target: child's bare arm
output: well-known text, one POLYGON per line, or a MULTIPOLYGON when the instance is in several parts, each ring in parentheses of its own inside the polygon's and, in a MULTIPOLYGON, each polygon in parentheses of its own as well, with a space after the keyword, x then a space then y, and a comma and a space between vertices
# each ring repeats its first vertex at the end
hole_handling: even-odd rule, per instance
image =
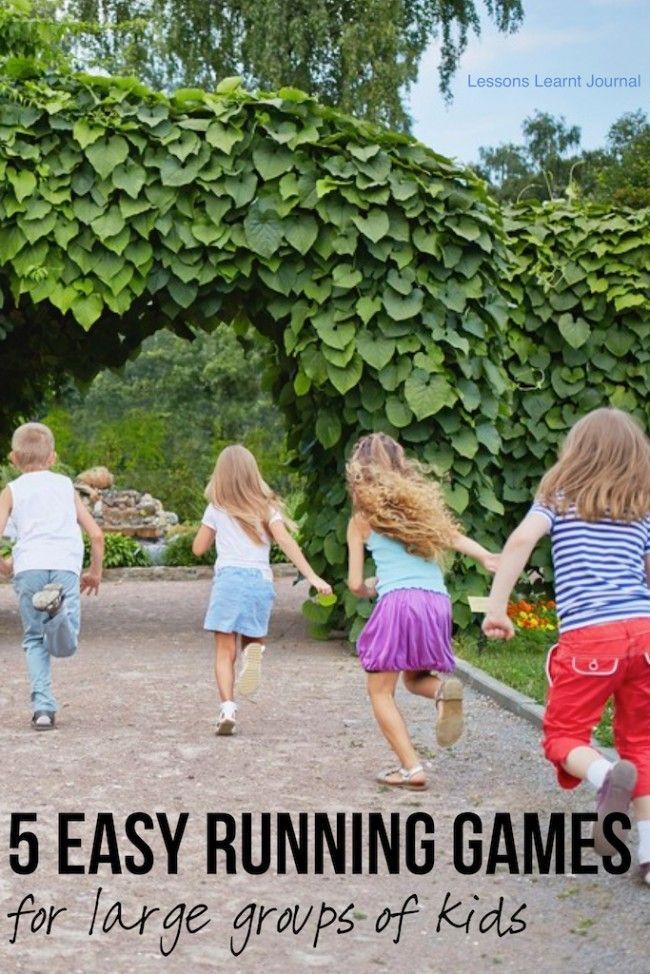
POLYGON ((510 594, 537 543, 550 529, 549 521, 543 514, 532 513, 528 515, 509 537, 500 557, 500 562, 493 581, 487 610, 482 627, 488 638, 512 638, 515 629, 507 615, 507 605, 510 594))
POLYGON ((488 571, 493 573, 497 570, 499 563, 500 555, 489 551, 473 540, 463 535, 459 534, 451 548, 456 551, 473 559, 483 566, 488 571))
POLYGON ((347 533, 348 555, 348 587, 352 593, 361 598, 370 598, 376 596, 376 579, 372 578, 364 579, 364 567, 365 557, 363 533, 356 518, 352 517, 348 524, 347 533))
MULTIPOLYGON (((3 535, 12 510, 12 495, 9 487, 5 487, 0 494, 0 538, 3 535)), ((12 570, 12 558, 0 558, 0 575, 9 576, 12 570)))
POLYGON ((198 557, 203 555, 213 547, 215 543, 216 533, 213 529, 202 523, 196 534, 192 543, 192 553, 198 557))
POLYGON ((332 587, 314 572, 297 543, 289 533, 283 521, 276 520, 267 525, 271 535, 283 552, 295 566, 298 570, 320 594, 332 594, 332 587))
POLYGON ((82 573, 80 583, 82 592, 89 594, 97 594, 101 580, 104 550, 104 537, 103 532, 77 495, 75 499, 75 504, 78 524, 89 537, 91 546, 90 567, 82 573))

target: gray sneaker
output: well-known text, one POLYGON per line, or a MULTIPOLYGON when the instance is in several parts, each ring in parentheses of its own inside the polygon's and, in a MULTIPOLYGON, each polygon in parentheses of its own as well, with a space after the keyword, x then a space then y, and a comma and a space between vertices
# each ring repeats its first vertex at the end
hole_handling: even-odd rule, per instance
MULTIPOLYGON (((610 770, 597 794, 596 809, 599 818, 594 824, 592 836, 596 853, 602 856, 612 856, 617 854, 619 850, 611 844, 604 834, 603 825, 605 816, 612 813, 619 813, 628 814, 633 791, 637 780, 637 771, 635 765, 626 760, 619 760, 610 770)), ((612 829, 616 836, 622 841, 627 842, 630 831, 618 822, 612 829)))
POLYGON ((32 721, 32 725, 36 731, 49 731, 55 729, 55 714, 48 711, 37 711, 33 714, 32 721))
POLYGON ((32 597, 32 605, 38 611, 47 612, 51 618, 58 613, 64 601, 63 587, 55 583, 48 583, 38 592, 32 597))

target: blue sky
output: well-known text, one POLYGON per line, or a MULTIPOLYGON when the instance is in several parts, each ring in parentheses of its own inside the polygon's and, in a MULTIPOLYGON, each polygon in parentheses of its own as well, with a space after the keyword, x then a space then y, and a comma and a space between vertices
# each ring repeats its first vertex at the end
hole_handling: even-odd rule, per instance
POLYGON ((410 104, 415 136, 437 151, 467 162, 478 160, 478 146, 521 141, 520 125, 535 109, 565 116, 568 123, 581 126, 583 148, 603 146, 609 125, 624 112, 642 108, 650 110, 650 60, 648 53, 650 34, 650 0, 523 0, 525 15, 523 26, 513 35, 501 34, 483 17, 482 37, 470 41, 453 84, 454 101, 447 108, 439 94, 437 79, 438 52, 435 44, 426 52, 420 67, 419 78, 411 93, 410 104), (530 76, 543 76, 582 76, 583 85, 594 75, 641 75, 641 88, 490 89, 469 88, 467 76, 530 76))

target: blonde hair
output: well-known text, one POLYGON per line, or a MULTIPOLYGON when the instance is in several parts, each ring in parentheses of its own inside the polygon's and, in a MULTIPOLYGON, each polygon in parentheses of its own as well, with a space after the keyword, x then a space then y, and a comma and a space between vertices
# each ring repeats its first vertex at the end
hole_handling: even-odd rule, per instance
POLYGON ((264 544, 268 539, 268 520, 272 509, 278 510, 281 514, 284 522, 290 530, 295 530, 296 526, 286 514, 283 502, 262 478, 255 458, 251 452, 242 445, 235 444, 225 448, 219 455, 212 475, 206 487, 204 496, 208 501, 234 518, 240 525, 248 537, 257 544, 264 544))
POLYGON ((17 467, 24 468, 45 464, 50 456, 54 452, 55 444, 52 432, 46 425, 36 422, 28 422, 17 428, 13 434, 11 444, 11 448, 14 454, 17 467))
POLYGON ((580 519, 593 522, 605 518, 625 522, 642 519, 650 510, 650 441, 631 416, 616 408, 599 408, 587 414, 574 425, 567 436, 556 463, 542 478, 538 492, 538 500, 564 513, 571 507, 580 519))
POLYGON ((433 559, 451 547, 459 532, 458 525, 444 503, 440 486, 426 476, 425 469, 415 461, 407 459, 403 449, 395 440, 382 432, 362 437, 355 446, 346 467, 347 486, 355 512, 360 514, 373 530, 402 543, 407 551, 426 559, 433 559))

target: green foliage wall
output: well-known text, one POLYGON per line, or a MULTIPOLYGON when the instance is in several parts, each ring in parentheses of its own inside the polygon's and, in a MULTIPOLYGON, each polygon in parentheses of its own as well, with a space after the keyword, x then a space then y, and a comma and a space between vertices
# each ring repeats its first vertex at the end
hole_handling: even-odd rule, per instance
MULTIPOLYGON (((522 204, 506 211, 506 227, 513 258, 507 287, 512 299, 506 363, 514 383, 513 422, 503 429, 504 502, 509 512, 509 521, 523 514, 537 482, 556 457, 561 440, 576 420, 590 410, 608 404, 633 413, 648 430, 650 423, 650 211, 615 211, 596 206, 576 207, 566 202, 522 204)), ((549 555, 543 551, 537 557, 543 564, 549 555)))
POLYGON ((489 517, 502 511, 493 486, 494 460, 500 449, 499 414, 507 412, 505 374, 493 352, 503 344, 507 308, 498 287, 507 270, 498 210, 474 175, 404 137, 351 120, 291 88, 257 98, 243 92, 236 79, 223 81, 215 94, 183 89, 168 99, 130 80, 83 76, 40 77, 0 82, 0 273, 3 382, 9 362, 15 381, 0 418, 5 436, 16 412, 61 372, 90 375, 100 364, 117 364, 152 331, 166 324, 179 332, 229 319, 242 331, 249 322, 274 341, 270 370, 275 398, 285 412, 296 463, 307 476, 307 547, 317 569, 340 579, 345 566, 344 535, 347 513, 342 474, 344 452, 357 436, 368 430, 387 429, 430 462, 440 476, 452 475, 448 500, 461 517, 468 508, 483 512, 471 529, 490 535, 489 517))
MULTIPOLYGON (((358 435, 385 429, 432 466, 468 533, 495 547, 521 510, 574 416, 607 400, 647 416, 648 346, 645 312, 647 215, 607 215, 557 204, 516 209, 508 215, 507 237, 500 212, 477 177, 413 141, 344 116, 291 88, 253 98, 230 78, 213 94, 191 88, 166 99, 130 79, 39 75, 0 79, 0 435, 6 437, 18 414, 28 414, 60 376, 90 377, 106 365, 120 365, 151 333, 165 326, 184 336, 228 320, 240 335, 250 326, 270 339, 267 370, 273 397, 285 414, 294 462, 306 480, 303 537, 316 570, 339 582, 344 577, 347 506, 343 478, 344 456, 358 435)), ((465 563, 453 577, 456 598, 484 590, 487 582, 465 563)), ((311 621, 325 630, 341 605, 334 610, 310 606, 311 621)), ((341 604, 350 621, 359 603, 346 595, 341 604)))

